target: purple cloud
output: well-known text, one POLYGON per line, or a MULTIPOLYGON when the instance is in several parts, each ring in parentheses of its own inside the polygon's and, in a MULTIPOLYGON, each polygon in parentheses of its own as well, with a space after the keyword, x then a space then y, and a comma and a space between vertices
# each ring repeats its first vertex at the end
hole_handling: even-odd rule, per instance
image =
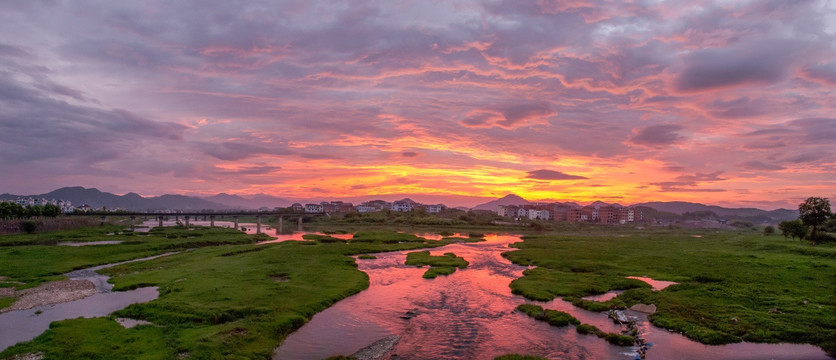
POLYGON ((693 92, 746 84, 755 85, 769 84, 777 82, 786 78, 792 62, 802 56, 802 44, 796 41, 777 39, 754 42, 746 42, 723 48, 708 49, 695 51, 684 58, 685 68, 680 72, 675 84, 677 90, 683 92, 693 92))
POLYGON ((529 171, 527 178, 533 179, 544 180, 570 180, 589 179, 586 177, 577 175, 573 175, 564 173, 557 171, 551 170, 541 169, 539 170, 529 171))
POLYGON ((638 131, 636 135, 632 137, 631 141, 636 144, 646 146, 658 148, 667 146, 681 141, 686 138, 676 133, 684 128, 683 126, 674 124, 663 124, 661 125, 657 125, 649 126, 638 131))
POLYGON ((737 165, 740 167, 747 170, 760 170, 767 171, 782 170, 786 168, 780 165, 768 164, 763 162, 757 161, 748 161, 737 165))

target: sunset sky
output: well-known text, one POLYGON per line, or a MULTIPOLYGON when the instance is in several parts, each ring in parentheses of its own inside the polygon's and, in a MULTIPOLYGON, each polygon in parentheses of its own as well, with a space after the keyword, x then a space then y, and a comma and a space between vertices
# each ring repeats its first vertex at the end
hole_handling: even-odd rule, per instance
POLYGON ((25 1, 0 1, 0 193, 35 194, 77 184, 115 193, 212 195, 221 192, 240 194, 263 193, 293 199, 402 198, 471 206, 512 192, 525 198, 630 203, 679 200, 734 207, 793 208, 809 195, 836 198, 836 1, 493 0, 485 1, 133 1, 25 1))

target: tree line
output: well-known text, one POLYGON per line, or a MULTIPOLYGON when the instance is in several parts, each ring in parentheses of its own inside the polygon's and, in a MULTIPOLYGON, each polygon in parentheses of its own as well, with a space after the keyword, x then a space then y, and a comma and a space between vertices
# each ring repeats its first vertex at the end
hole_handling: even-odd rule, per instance
POLYGON ((818 243, 836 240, 833 236, 832 236, 819 231, 823 229, 827 231, 836 231, 836 218, 831 210, 829 199, 818 197, 811 197, 799 205, 799 218, 791 221, 783 221, 777 226, 785 238, 797 238, 801 240, 808 239, 814 243, 818 243))
POLYGON ((29 206, 25 207, 19 204, 11 202, 0 202, 0 219, 8 220, 9 219, 25 219, 41 217, 56 217, 61 214, 61 210, 58 206, 51 204, 29 206))

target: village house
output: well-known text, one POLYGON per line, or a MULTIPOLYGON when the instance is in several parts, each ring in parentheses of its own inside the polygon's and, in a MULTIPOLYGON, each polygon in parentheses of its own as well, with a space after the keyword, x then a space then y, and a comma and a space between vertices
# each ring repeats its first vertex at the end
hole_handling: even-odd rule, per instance
POLYGON ((443 204, 436 204, 434 205, 427 205, 426 204, 425 209, 427 213, 439 213, 445 209, 447 207, 443 204))
POLYGON ((497 215, 505 217, 560 221, 575 222, 587 222, 605 224, 621 224, 637 222, 642 220, 641 213, 638 209, 631 207, 626 207, 616 204, 614 205, 598 202, 582 207, 573 203, 554 203, 550 204, 540 203, 534 203, 521 205, 517 206, 513 205, 499 205, 497 209, 497 215))
POLYGON ((305 207, 305 212, 308 213, 323 213, 323 208, 322 204, 306 204, 305 207))
POLYGON ((405 201, 396 201, 394 202, 393 202, 390 209, 391 211, 400 212, 408 212, 412 210, 413 208, 413 204, 409 202, 405 201))

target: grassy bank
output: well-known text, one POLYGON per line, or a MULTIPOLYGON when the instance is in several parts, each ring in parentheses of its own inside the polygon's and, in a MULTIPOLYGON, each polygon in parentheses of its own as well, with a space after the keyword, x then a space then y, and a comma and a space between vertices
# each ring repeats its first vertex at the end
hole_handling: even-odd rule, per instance
MULTIPOLYGON (((348 255, 439 246, 444 243, 394 233, 376 232, 362 234, 350 242, 287 242, 267 245, 237 244, 205 247, 149 261, 126 264, 106 269, 117 291, 158 285, 161 297, 148 303, 131 305, 113 315, 150 321, 154 324, 125 329, 109 318, 68 320, 54 323, 51 329, 32 341, 13 346, 0 354, 1 358, 23 353, 41 352, 48 358, 158 359, 185 356, 198 359, 242 359, 267 358, 284 337, 333 303, 368 287, 368 276, 357 269, 354 259, 348 255)), ((180 237, 179 229, 166 229, 144 240, 165 248, 189 239, 180 237)), ((26 259, 31 266, 47 266, 48 259, 26 259)), ((249 239, 254 237, 224 229, 217 229, 231 232, 224 237, 249 239)), ((50 247, 63 251, 86 248, 50 247)), ((113 248, 133 245, 107 245, 113 248)), ((198 236, 206 241, 209 235, 198 236)), ((38 245, 44 250, 50 246, 38 245)))
POLYGON ((249 244, 264 239, 264 236, 252 236, 230 229, 198 227, 190 229, 182 228, 167 228, 163 231, 152 231, 148 233, 138 233, 123 231, 121 226, 105 225, 63 231, 3 236, 0 241, 0 273, 5 279, 0 281, 0 287, 15 287, 19 289, 36 286, 43 282, 63 279, 63 274, 77 269, 156 255, 168 252, 200 247, 237 244, 249 244), (55 246, 61 242, 92 242, 95 241, 122 241, 117 245, 69 246, 55 246))
POLYGON ((677 331, 694 340, 708 344, 722 344, 743 341, 808 343, 821 346, 832 355, 836 355, 836 314, 834 310, 834 259, 836 252, 833 245, 813 246, 803 242, 785 240, 781 237, 729 232, 708 233, 700 237, 672 232, 667 234, 624 233, 614 236, 586 236, 580 235, 526 236, 524 242, 512 245, 521 250, 504 253, 505 257, 518 264, 539 266, 511 283, 513 292, 535 300, 548 300, 561 296, 591 310, 605 310, 611 305, 628 306, 638 303, 657 304, 657 313, 648 317, 654 325, 677 331), (657 292, 642 282, 624 278, 627 276, 646 276, 659 280, 675 281, 681 283, 657 292), (606 304, 581 301, 580 296, 598 294, 617 289, 628 289, 606 304))

